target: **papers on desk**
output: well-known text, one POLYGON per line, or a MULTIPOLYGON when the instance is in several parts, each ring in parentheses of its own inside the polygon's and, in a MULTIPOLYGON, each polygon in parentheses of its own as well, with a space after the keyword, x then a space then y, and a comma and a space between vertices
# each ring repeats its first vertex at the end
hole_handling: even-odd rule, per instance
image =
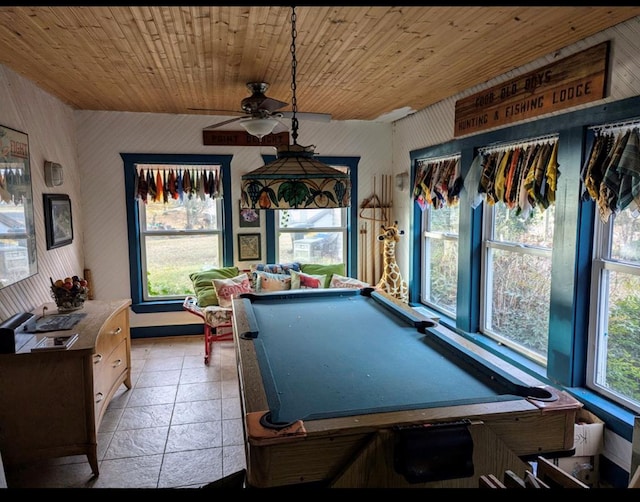
POLYGON ((80 320, 86 316, 86 313, 75 313, 73 314, 63 314, 43 316, 37 319, 35 333, 42 332, 68 330, 77 324, 80 320))
POLYGON ((57 336, 53 335, 48 335, 41 339, 31 350, 33 352, 55 350, 67 350, 78 338, 78 334, 76 333, 70 335, 57 336))

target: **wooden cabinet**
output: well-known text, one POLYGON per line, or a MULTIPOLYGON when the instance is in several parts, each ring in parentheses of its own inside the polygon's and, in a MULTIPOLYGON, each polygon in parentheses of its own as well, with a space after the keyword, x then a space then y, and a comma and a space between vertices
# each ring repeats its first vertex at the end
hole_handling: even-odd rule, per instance
MULTIPOLYGON (((129 309, 131 301, 126 299, 109 301, 88 301, 81 312, 87 315, 70 330, 57 332, 61 334, 79 333, 79 338, 69 349, 58 351, 30 352, 31 347, 45 334, 40 334, 15 354, 0 354, 0 450, 5 464, 10 465, 52 457, 86 454, 94 474, 99 475, 97 455, 97 433, 108 404, 121 385, 131 388, 129 309)), ((56 312, 55 304, 46 304, 50 312, 56 312)), ((36 312, 42 312, 42 306, 36 312)))

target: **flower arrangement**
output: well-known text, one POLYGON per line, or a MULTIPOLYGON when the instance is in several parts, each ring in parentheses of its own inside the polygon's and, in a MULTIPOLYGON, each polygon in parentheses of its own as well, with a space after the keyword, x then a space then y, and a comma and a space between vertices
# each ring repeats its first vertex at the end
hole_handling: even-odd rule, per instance
POLYGON ((50 277, 51 285, 51 295, 54 299, 60 313, 78 310, 83 308, 85 300, 87 299, 89 290, 87 281, 79 276, 74 276, 54 281, 50 277))

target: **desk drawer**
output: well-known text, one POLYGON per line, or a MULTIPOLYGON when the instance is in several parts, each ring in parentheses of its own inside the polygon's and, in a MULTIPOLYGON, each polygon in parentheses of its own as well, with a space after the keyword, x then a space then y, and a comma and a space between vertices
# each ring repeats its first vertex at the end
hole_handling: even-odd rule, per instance
POLYGON ((106 358, 115 347, 119 345, 127 336, 127 320, 126 316, 128 312, 124 311, 115 316, 109 321, 105 323, 98 336, 96 344, 96 354, 106 358))
POLYGON ((127 370, 127 344, 126 340, 122 340, 118 346, 107 356, 100 359, 94 366, 94 401, 97 421, 101 419, 103 407, 107 405, 115 390, 114 386, 119 382, 121 382, 124 374, 127 370))

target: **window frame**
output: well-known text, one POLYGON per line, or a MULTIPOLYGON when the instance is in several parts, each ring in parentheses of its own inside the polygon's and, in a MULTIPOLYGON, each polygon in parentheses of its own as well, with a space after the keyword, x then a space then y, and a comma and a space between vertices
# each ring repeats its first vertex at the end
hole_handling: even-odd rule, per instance
MULTIPOLYGON (((149 237, 160 237, 209 236, 218 236, 218 253, 222 262, 224 243, 224 222, 222 216, 222 208, 223 206, 222 197, 216 197, 213 202, 215 204, 219 222, 219 228, 203 230, 198 229, 154 230, 145 229, 146 225, 146 212, 149 203, 138 201, 138 214, 140 249, 141 261, 141 277, 147 277, 149 269, 145 258, 147 257, 147 246, 149 237)), ((143 301, 147 302, 156 301, 177 299, 184 300, 184 295, 167 295, 157 298, 150 296, 148 289, 148 279, 141 281, 142 288, 143 301)), ((173 164, 166 166, 171 168, 180 166, 173 164)))
POLYGON ((588 346, 586 373, 586 386, 600 394, 627 407, 636 413, 640 413, 640 403, 632 400, 625 396, 598 383, 600 372, 606 372, 606 353, 601 355, 602 350, 606 352, 605 344, 608 330, 609 295, 609 271, 624 274, 640 278, 640 266, 632 262, 611 258, 615 220, 615 215, 611 215, 607 222, 602 222, 599 218, 595 218, 593 234, 593 257, 591 273, 591 280, 590 303, 594 306, 590 311, 589 319, 588 346))
MULTIPOLYGON (((342 235, 342 246, 341 255, 343 258, 342 263, 346 262, 348 247, 348 240, 349 236, 348 227, 348 208, 335 208, 341 212, 341 219, 342 223, 340 226, 328 227, 281 227, 279 223, 280 219, 280 209, 276 209, 274 214, 275 218, 275 229, 276 233, 275 242, 276 247, 275 251, 276 255, 276 262, 283 262, 288 261, 281 258, 280 248, 279 244, 281 234, 304 234, 312 232, 315 233, 331 233, 336 234, 338 233, 342 235)), ((303 209, 293 209, 293 211, 307 211, 303 209)), ((295 261, 295 253, 292 260, 295 261)))
MULTIPOLYGON (((490 327, 492 323, 492 312, 491 307, 493 299, 492 293, 493 277, 493 251, 497 250, 524 256, 541 257, 547 258, 552 266, 553 254, 553 247, 549 248, 527 244, 522 242, 504 241, 495 238, 495 206, 484 201, 482 240, 482 256, 480 306, 480 324, 479 331, 490 338, 541 365, 546 367, 547 361, 546 355, 542 356, 504 336, 494 331, 490 327)), ((549 319, 551 315, 551 308, 549 304, 549 319)), ((549 278, 549 290, 551 287, 551 278, 549 278)), ((546 326, 548 333, 549 325, 546 326)))
POLYGON ((144 300, 143 283, 144 279, 141 253, 142 247, 139 219, 138 203, 135 197, 135 172, 138 165, 145 164, 200 165, 219 165, 222 178, 222 206, 223 266, 231 266, 233 262, 233 237, 231 197, 223 194, 231 194, 231 163, 232 155, 167 154, 120 153, 124 167, 125 197, 127 215, 127 224, 129 259, 130 288, 133 312, 141 313, 182 311, 183 299, 144 300))
MULTIPOLYGON (((456 233, 433 230, 430 228, 432 212, 439 209, 435 209, 430 205, 422 212, 421 225, 422 235, 420 253, 423 273, 421 274, 420 293, 420 302, 428 307, 453 319, 456 317, 457 305, 456 301, 456 310, 452 310, 441 304, 436 303, 430 300, 431 268, 431 242, 435 240, 446 241, 450 243, 454 243, 456 247, 456 254, 459 259, 459 235, 457 230, 456 233)), ((459 203, 454 206, 460 212, 459 203)), ((457 280, 456 282, 456 299, 457 297, 457 280)))

